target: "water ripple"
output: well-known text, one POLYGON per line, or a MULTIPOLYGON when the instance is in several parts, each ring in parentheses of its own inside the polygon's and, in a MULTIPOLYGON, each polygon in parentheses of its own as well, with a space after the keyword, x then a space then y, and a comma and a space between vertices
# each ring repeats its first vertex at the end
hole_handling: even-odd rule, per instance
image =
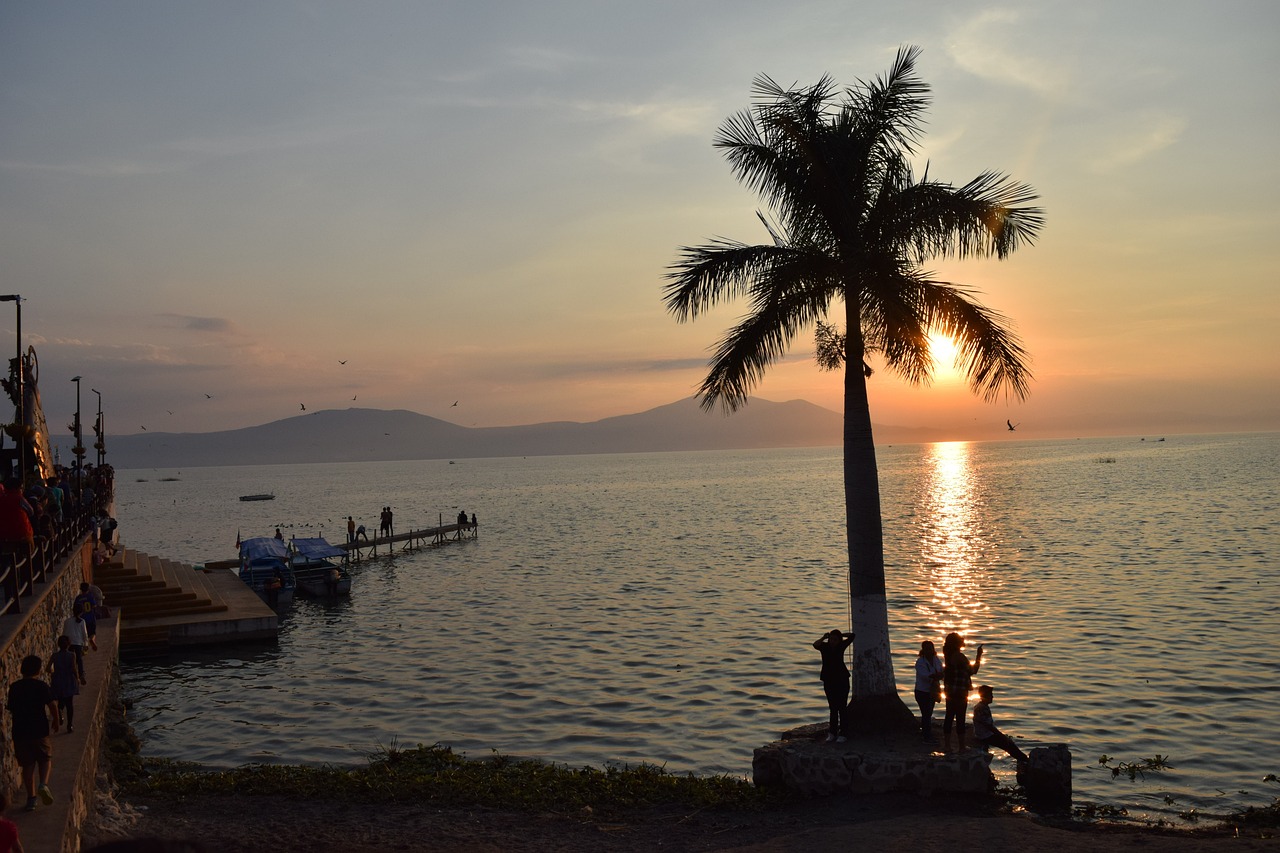
MULTIPOLYGON (((381 745, 443 742, 476 756, 493 750, 586 765, 651 762, 682 772, 749 774, 752 749, 788 727, 826 718, 811 639, 848 621, 839 451, 794 450, 495 460, 184 470, 180 481, 136 483, 122 471, 119 518, 126 543, 192 563, 227 555, 236 528, 247 534, 354 513, 392 504, 400 526, 424 526, 474 507, 483 522, 478 540, 367 563, 353 569, 353 597, 337 605, 297 601, 275 645, 187 654, 157 663, 126 663, 121 674, 147 752, 221 765, 258 761, 353 763, 381 745), (270 507, 238 503, 236 495, 278 482, 270 507)), ((1277 436, 1216 436, 1141 444, 1129 439, 900 446, 879 451, 891 621, 899 685, 910 707, 910 673, 918 641, 958 629, 987 648, 980 679, 998 685, 997 719, 1026 745, 1067 741, 1076 755, 1076 796, 1157 811, 1171 795, 1178 807, 1218 811, 1264 799, 1240 795, 1280 765, 1280 691, 1273 682, 1280 658, 1265 632, 1280 616, 1277 436), (1094 765, 1103 753, 1127 760, 1167 754, 1175 770, 1131 784, 1094 765)))

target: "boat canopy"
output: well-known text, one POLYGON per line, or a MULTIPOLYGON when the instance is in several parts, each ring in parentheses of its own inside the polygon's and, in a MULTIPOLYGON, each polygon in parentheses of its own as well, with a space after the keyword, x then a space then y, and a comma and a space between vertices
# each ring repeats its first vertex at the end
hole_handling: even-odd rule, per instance
POLYGON ((329 558, 346 556, 347 552, 340 548, 330 543, 322 537, 312 538, 295 538, 291 540, 292 546, 297 555, 309 560, 317 560, 329 558))
POLYGON ((251 562, 274 559, 287 560, 289 556, 287 548, 283 541, 272 537, 256 537, 241 541, 240 553, 241 559, 251 562))

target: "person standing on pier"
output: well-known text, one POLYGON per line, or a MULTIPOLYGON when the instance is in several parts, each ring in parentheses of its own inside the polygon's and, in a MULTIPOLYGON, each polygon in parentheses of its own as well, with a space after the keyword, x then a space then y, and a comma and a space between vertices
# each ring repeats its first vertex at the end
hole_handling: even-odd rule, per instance
POLYGON ((355 542, 356 526, 352 516, 348 516, 347 523, 347 542, 350 544, 355 542))
POLYGON ((61 724, 60 712, 48 684, 39 678, 43 663, 39 656, 30 655, 23 658, 20 667, 22 678, 9 686, 7 706, 11 714, 11 729, 15 758, 22 771, 22 780, 27 793, 26 811, 34 811, 37 806, 37 797, 47 805, 53 803, 53 795, 48 785, 51 766, 52 749, 49 737, 51 728, 56 734, 61 724))

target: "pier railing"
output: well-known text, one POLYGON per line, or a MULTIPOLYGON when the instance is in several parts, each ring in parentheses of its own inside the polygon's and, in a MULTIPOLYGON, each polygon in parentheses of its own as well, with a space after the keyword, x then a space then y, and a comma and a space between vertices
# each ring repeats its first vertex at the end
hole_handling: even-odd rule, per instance
POLYGON ((0 591, 3 595, 3 601, 0 605, 0 615, 22 613, 22 599, 34 594, 36 584, 45 582, 48 575, 55 572, 67 557, 80 546, 93 527, 93 516, 86 510, 81 512, 70 512, 61 524, 56 525, 52 536, 36 536, 30 547, 23 543, 5 545, 0 552, 0 591))

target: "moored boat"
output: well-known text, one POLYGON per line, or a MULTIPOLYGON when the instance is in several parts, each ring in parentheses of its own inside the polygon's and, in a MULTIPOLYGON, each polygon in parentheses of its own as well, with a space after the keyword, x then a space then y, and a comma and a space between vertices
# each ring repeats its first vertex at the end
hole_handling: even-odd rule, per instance
POLYGON ((239 578, 244 582, 270 606, 277 608, 287 607, 292 603, 295 587, 295 582, 288 549, 282 540, 271 537, 254 537, 240 542, 239 578))
POLYGON ((274 499, 275 495, 271 493, 262 493, 258 494, 244 495, 238 497, 240 501, 265 501, 274 499))
POLYGON ((319 598, 350 594, 351 577, 342 564, 334 561, 336 557, 344 562, 348 552, 333 545, 322 537, 290 539, 291 565, 297 590, 311 597, 319 598))

